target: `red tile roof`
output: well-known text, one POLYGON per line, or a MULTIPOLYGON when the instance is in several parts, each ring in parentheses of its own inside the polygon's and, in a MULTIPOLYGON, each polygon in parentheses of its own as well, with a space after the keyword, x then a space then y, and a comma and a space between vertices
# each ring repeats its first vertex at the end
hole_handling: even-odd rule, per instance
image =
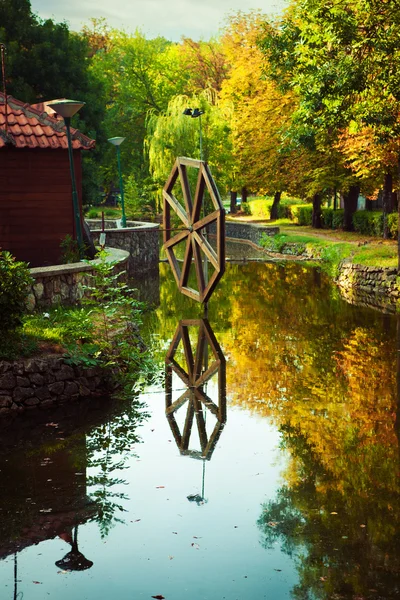
MULTIPOLYGON (((6 125, 4 94, 0 93, 0 149, 10 144, 20 148, 38 148, 67 149, 67 139, 63 120, 48 115, 46 104, 40 104, 33 106, 22 102, 8 95, 7 118, 7 130, 6 125)), ((81 149, 88 150, 95 148, 95 142, 77 130, 71 127, 71 133, 73 149, 81 149)))

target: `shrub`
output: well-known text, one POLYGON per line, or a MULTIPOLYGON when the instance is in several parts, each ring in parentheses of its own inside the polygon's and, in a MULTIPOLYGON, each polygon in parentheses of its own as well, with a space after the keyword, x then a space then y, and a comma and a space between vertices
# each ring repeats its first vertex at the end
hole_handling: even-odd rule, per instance
POLYGON ((96 219, 98 216, 98 209, 94 208, 90 208, 87 213, 86 216, 87 218, 92 219, 96 219))
POLYGON ((392 213, 388 215, 388 221, 389 233, 391 238, 396 239, 398 238, 398 214, 396 213, 392 213))
POLYGON ((322 208, 322 224, 324 229, 342 229, 344 225, 344 210, 342 209, 336 210, 336 211, 331 208, 322 208))
POLYGON ((0 331, 7 332, 17 328, 21 323, 23 315, 26 309, 26 301, 29 291, 29 286, 33 281, 26 263, 18 261, 7 251, 0 251, 0 331))
POLYGON ((304 204, 302 205, 292 205, 291 210, 293 217, 294 222, 300 225, 312 225, 312 204, 304 204))
POLYGON ((373 236, 382 237, 383 233, 383 215, 381 211, 356 211, 353 216, 353 224, 355 231, 364 235, 368 235, 373 236))
POLYGON ((249 203, 242 203, 241 205, 241 209, 244 214, 248 216, 251 216, 252 214, 251 208, 249 203))

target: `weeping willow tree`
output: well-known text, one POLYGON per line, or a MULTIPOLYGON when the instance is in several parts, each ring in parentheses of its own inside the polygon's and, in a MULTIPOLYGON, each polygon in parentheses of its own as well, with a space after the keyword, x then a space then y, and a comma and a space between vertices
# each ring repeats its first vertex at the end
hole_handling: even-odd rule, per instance
POLYGON ((155 182, 160 186, 164 185, 177 156, 184 156, 200 159, 200 120, 183 114, 184 110, 189 107, 198 108, 204 112, 201 118, 203 159, 207 161, 221 190, 226 188, 228 179, 233 167, 233 161, 229 106, 220 104, 213 90, 207 90, 197 96, 177 95, 169 102, 167 111, 162 115, 153 114, 149 115, 146 122, 147 135, 145 145, 149 159, 150 171, 155 182))

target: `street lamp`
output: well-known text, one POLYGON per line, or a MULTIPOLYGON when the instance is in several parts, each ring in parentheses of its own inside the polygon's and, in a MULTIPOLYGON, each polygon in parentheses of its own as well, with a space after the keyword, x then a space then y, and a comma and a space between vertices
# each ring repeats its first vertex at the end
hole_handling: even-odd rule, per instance
POLYGON ((186 108, 183 112, 184 116, 189 116, 192 118, 199 118, 199 136, 200 156, 200 160, 203 160, 202 141, 202 131, 201 116, 205 112, 198 108, 193 109, 191 108, 186 108))
POLYGON ((67 136, 72 189, 72 198, 75 223, 76 235, 80 256, 83 252, 83 236, 82 229, 81 214, 76 186, 75 172, 70 127, 71 119, 86 103, 77 101, 74 100, 62 99, 51 102, 47 105, 63 118, 65 123, 67 136))
POLYGON ((117 153, 118 168, 119 176, 119 180, 121 200, 122 216, 121 221, 122 227, 126 228, 126 218, 124 200, 124 194, 122 176, 121 168, 120 151, 120 146, 124 141, 126 137, 114 137, 107 140, 116 147, 117 153))

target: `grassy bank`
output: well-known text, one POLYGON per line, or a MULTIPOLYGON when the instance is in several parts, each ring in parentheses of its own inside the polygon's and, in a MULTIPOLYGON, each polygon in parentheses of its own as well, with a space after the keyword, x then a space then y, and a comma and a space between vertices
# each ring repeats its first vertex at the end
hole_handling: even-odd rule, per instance
POLYGON ((325 263, 331 265, 334 271, 342 260, 346 259, 358 265, 397 268, 397 242, 393 240, 385 240, 352 232, 347 232, 339 230, 334 231, 317 229, 307 226, 299 226, 287 219, 282 219, 274 221, 259 220, 244 216, 230 219, 236 221, 252 222, 265 225, 277 226, 281 229, 279 234, 271 238, 265 238, 263 246, 272 252, 286 253, 294 255, 306 253, 317 257, 325 263))

